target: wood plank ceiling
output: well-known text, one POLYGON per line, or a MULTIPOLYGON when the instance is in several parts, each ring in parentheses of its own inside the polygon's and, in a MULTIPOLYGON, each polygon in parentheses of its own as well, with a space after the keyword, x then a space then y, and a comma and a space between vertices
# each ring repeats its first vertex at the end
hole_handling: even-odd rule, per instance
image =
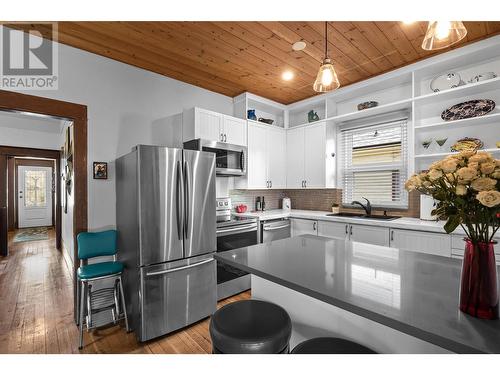
MULTIPOLYGON (((316 94, 311 88, 324 53, 324 22, 298 22, 60 22, 58 40, 62 43, 148 70, 232 97, 246 91, 286 104, 310 97, 316 94), (293 51, 291 45, 297 41, 304 41, 308 44, 304 51, 293 51), (281 76, 285 70, 291 70, 295 76, 291 81, 284 81, 281 76)), ((343 87, 351 84, 409 64, 434 54, 445 52, 450 49, 429 52, 420 48, 428 22, 418 22, 408 25, 396 21, 372 22, 329 22, 329 50, 343 87)), ((500 22, 465 22, 468 32, 467 37, 453 48, 500 33, 500 22)), ((46 37, 48 31, 39 24, 33 24, 46 37)))

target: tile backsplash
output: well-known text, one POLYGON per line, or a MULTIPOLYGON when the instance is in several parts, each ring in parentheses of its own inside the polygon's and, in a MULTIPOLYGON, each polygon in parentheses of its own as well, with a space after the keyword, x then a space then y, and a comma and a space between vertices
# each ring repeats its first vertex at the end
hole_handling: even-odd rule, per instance
MULTIPOLYGON (((290 197, 292 208, 295 209, 325 211, 330 211, 332 203, 342 203, 342 189, 296 189, 270 190, 264 189, 262 190, 229 190, 229 196, 231 197, 233 206, 240 204, 244 204, 248 206, 249 211, 254 211, 256 198, 259 196, 264 196, 267 210, 282 208, 281 201, 282 197, 290 197)), ((411 192, 409 198, 409 208, 406 210, 387 210, 388 215, 395 215, 407 217, 419 217, 420 213, 419 208, 419 192, 411 192)), ((364 212, 360 209, 348 208, 341 207, 341 211, 346 212, 364 212)), ((373 214, 383 214, 383 210, 374 209, 373 214)))

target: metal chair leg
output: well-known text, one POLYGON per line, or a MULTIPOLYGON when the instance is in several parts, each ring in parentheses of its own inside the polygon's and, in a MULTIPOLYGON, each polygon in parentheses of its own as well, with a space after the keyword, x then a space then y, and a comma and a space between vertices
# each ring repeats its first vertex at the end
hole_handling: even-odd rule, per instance
POLYGON ((129 329, 128 318, 127 313, 125 300, 123 288, 123 284, 121 276, 119 276, 120 298, 121 296, 122 306, 126 327, 126 331, 127 333, 131 331, 129 329))
POLYGON ((80 316, 81 300, 80 296, 81 292, 81 283, 79 279, 77 282, 77 288, 76 293, 77 291, 77 296, 76 301, 77 299, 77 305, 76 318, 77 322, 76 323, 78 327, 80 324, 80 316))
POLYGON ((79 349, 83 349, 83 330, 85 310, 85 301, 86 287, 86 283, 83 281, 81 281, 81 290, 80 295, 81 293, 80 310, 79 331, 80 336, 79 337, 79 349))

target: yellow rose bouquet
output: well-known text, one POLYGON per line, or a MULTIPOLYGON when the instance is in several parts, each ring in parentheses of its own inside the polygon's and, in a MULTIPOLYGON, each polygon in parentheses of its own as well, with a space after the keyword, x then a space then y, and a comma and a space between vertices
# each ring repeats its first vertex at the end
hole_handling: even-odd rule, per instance
POLYGON ((460 310, 476 317, 487 319, 497 319, 499 315, 499 303, 497 288, 497 279, 493 237, 499 228, 500 204, 500 160, 494 158, 487 152, 463 151, 431 164, 428 171, 413 175, 405 184, 407 190, 412 191, 416 190, 432 196, 438 203, 432 213, 447 220, 444 226, 446 232, 451 233, 460 225, 467 235, 462 269, 460 299, 460 310))
POLYGON ((494 235, 499 228, 500 222, 497 217, 500 212, 500 159, 494 159, 488 152, 463 151, 459 153, 451 155, 440 161, 434 162, 430 167, 428 171, 413 175, 405 184, 406 190, 411 191, 416 190, 429 195, 438 201, 437 206, 433 213, 439 217, 448 218, 444 228, 447 233, 452 233, 460 224, 473 243, 487 243, 492 241, 494 235))

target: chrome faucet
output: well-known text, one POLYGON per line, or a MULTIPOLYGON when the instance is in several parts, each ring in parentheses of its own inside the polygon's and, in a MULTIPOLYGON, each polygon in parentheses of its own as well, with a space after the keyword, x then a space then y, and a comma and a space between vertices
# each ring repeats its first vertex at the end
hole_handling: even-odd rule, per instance
POLYGON ((367 216, 370 216, 371 214, 372 209, 370 201, 367 198, 363 197, 361 197, 367 201, 366 205, 365 205, 358 201, 354 201, 350 203, 353 205, 357 205, 356 204, 362 207, 365 211, 367 216))

